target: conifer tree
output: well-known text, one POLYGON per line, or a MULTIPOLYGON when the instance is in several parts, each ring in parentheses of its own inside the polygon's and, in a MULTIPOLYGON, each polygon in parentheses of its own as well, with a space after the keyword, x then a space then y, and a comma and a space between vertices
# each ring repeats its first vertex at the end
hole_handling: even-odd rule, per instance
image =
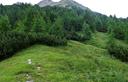
POLYGON ((0 16, 0 31, 7 31, 11 30, 11 27, 9 19, 7 15, 3 16, 0 16))

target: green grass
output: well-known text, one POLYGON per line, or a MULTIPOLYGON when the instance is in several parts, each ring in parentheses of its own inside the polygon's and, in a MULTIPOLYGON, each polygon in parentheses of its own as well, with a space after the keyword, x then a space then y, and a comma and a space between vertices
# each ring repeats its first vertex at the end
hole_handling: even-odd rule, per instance
MULTIPOLYGON (((29 74, 35 82, 127 82, 128 80, 128 64, 127 64, 115 59, 115 58, 110 57, 106 49, 104 49, 100 48, 103 47, 105 48, 106 45, 102 43, 100 46, 100 47, 95 45, 85 44, 74 41, 69 41, 68 46, 62 47, 52 47, 41 45, 35 45, 27 49, 21 51, 11 58, 8 59, 1 62, 0 63, 0 82, 25 82, 27 78, 25 74, 29 74), (28 59, 32 59, 33 64, 32 65, 28 65, 27 62, 28 59), (38 64, 41 68, 41 70, 37 70, 37 68, 38 64)), ((106 36, 106 34, 104 34, 100 35, 100 33, 98 33, 100 36, 106 36)))
POLYGON ((105 33, 97 32, 92 34, 92 39, 84 43, 88 44, 101 48, 106 49, 107 45, 108 40, 109 42, 109 34, 105 33))
POLYGON ((114 39, 115 43, 118 44, 119 44, 125 47, 128 47, 128 44, 125 42, 121 40, 114 39))

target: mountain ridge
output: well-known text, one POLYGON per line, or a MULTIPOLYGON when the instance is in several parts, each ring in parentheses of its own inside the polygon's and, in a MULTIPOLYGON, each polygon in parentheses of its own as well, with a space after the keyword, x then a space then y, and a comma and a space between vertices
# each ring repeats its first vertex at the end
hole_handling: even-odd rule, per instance
POLYGON ((66 7, 70 8, 75 6, 76 7, 83 9, 90 9, 88 8, 73 0, 63 0, 56 2, 55 2, 51 0, 43 0, 38 3, 36 4, 39 5, 40 7, 51 6, 55 6, 64 7, 68 8, 66 7))

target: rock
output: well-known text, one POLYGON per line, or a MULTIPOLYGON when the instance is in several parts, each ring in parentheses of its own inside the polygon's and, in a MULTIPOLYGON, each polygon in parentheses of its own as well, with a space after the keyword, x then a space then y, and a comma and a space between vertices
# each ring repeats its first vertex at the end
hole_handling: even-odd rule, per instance
POLYGON ((30 59, 28 59, 28 64, 31 65, 32 64, 32 60, 30 59))
POLYGON ((28 80, 30 81, 25 81, 28 82, 35 82, 32 80, 28 80))

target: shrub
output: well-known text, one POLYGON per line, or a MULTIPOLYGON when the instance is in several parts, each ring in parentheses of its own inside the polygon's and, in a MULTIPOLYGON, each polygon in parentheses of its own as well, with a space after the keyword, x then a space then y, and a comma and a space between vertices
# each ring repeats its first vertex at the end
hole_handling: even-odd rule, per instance
POLYGON ((45 35, 45 37, 43 34, 39 33, 26 33, 10 32, 0 32, 0 60, 2 60, 11 56, 18 51, 25 48, 30 46, 34 44, 45 44, 51 46, 66 45, 67 43, 66 39, 60 39, 54 36, 49 35, 45 35))
POLYGON ((125 39, 125 30, 124 32, 123 28, 119 27, 121 28, 114 28, 113 30, 113 34, 116 39, 123 40, 125 39))
POLYGON ((32 45, 34 43, 35 45, 35 43, 48 45, 51 46, 65 45, 67 45, 67 40, 64 38, 59 38, 53 35, 46 35, 45 33, 45 35, 41 33, 29 33, 29 37, 30 35, 32 42, 31 40, 32 45))
POLYGON ((0 59, 3 59, 7 57, 12 56, 12 54, 13 54, 17 51, 22 49, 30 45, 29 42, 30 44, 29 40, 30 41, 27 35, 23 34, 24 33, 20 34, 22 33, 7 32, 0 32, 0 59))
POLYGON ((98 27, 95 29, 99 32, 101 32, 105 33, 109 30, 105 27, 98 27))
POLYGON ((122 60, 120 61, 128 62, 128 46, 123 44, 118 43, 114 41, 110 43, 108 47, 108 50, 110 54, 118 59, 122 60))
POLYGON ((87 34, 83 33, 75 33, 70 36, 68 36, 68 39, 79 41, 83 41, 82 42, 90 39, 91 37, 91 33, 85 33, 87 34))

